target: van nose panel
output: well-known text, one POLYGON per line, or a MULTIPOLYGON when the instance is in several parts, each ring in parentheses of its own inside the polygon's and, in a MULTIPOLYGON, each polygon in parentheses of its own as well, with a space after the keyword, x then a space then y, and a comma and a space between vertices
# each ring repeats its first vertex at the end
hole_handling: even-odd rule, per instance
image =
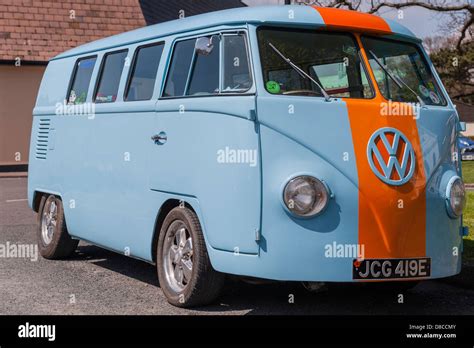
POLYGON ((420 142, 414 110, 409 109, 408 114, 383 116, 381 112, 382 100, 364 100, 346 99, 357 165, 359 188, 359 244, 364 245, 366 258, 399 258, 422 257, 426 255, 426 195, 425 186, 426 182, 422 148, 420 142), (401 177, 408 179, 405 183, 399 185, 401 177), (379 148, 381 155, 371 157, 379 148))
MULTIPOLYGON (((445 172, 456 170, 451 158, 455 143, 455 111, 448 107, 428 107, 417 114, 410 104, 398 102, 398 110, 406 110, 397 114, 384 115, 382 108, 386 102, 382 97, 366 100, 345 98, 326 102, 320 98, 316 99, 301 97, 260 97, 258 101, 259 121, 262 126, 262 145, 264 194, 263 201, 262 229, 263 237, 275 253, 286 253, 287 243, 279 243, 278 235, 287 242, 297 237, 304 241, 313 258, 318 257, 325 245, 335 242, 339 244, 356 244, 364 250, 364 258, 373 259, 431 257, 432 261, 432 277, 440 277, 456 273, 460 262, 452 259, 452 246, 461 248, 461 238, 459 232, 460 219, 455 220, 448 217, 440 186, 440 179, 445 172), (313 219, 299 221, 285 215, 280 203, 281 188, 286 178, 302 173, 313 175, 326 182, 334 194, 331 204, 333 208, 313 219), (373 143, 380 153, 376 156, 369 148, 373 143), (397 182, 406 177, 406 182, 397 182)), ((343 270, 351 264, 342 263, 334 268, 343 270)), ((331 274, 324 274, 325 279, 331 279, 331 274)), ((326 260, 321 256, 321 263, 326 260)))

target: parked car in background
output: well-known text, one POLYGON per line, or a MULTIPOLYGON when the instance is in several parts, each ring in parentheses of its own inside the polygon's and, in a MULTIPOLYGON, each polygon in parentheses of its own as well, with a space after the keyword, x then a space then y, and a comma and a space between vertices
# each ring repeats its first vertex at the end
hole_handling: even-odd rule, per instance
POLYGON ((460 150, 462 160, 474 160, 474 140, 464 136, 459 136, 458 140, 459 152, 460 150))

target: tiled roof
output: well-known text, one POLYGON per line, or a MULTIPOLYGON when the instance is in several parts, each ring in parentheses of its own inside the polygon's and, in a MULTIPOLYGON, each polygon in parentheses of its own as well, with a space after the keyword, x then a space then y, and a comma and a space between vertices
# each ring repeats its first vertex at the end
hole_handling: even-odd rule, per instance
POLYGON ((56 55, 70 48, 75 47, 81 44, 146 25, 138 0, 103 0, 99 3, 94 0, 72 0, 52 1, 30 0, 0 0, 0 60, 14 60, 18 57, 25 61, 45 62, 56 55))
POLYGON ((218 1, 214 0, 172 0, 139 0, 144 14, 147 25, 155 24, 177 19, 184 17, 188 17, 199 14, 221 10, 247 6, 239 0, 222 0, 218 1))

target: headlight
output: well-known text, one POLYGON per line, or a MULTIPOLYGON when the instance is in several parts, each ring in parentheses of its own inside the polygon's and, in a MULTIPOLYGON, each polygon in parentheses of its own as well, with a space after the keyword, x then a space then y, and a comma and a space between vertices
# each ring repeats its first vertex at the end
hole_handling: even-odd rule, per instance
POLYGON ((319 179, 307 175, 303 176, 299 176, 292 179, 286 184, 283 194, 284 202, 289 211, 298 216, 305 217, 310 217, 318 214, 325 209, 329 201, 330 196, 326 185, 319 179))
POLYGON ((455 176, 450 179, 448 183, 446 193, 447 205, 447 209, 449 214, 452 218, 456 218, 462 215, 465 205, 466 201, 464 184, 461 178, 455 176))

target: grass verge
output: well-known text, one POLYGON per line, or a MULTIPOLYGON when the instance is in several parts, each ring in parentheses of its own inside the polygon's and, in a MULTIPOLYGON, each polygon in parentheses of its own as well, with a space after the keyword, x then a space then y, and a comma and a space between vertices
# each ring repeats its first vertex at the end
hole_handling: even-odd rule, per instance
POLYGON ((464 237, 464 246, 463 257, 464 261, 470 264, 474 264, 474 191, 467 191, 467 204, 464 212, 463 221, 464 225, 469 227, 470 232, 468 236, 464 237))
POLYGON ((462 168, 463 180, 465 183, 469 183, 474 184, 474 161, 463 161, 462 164, 462 168))

